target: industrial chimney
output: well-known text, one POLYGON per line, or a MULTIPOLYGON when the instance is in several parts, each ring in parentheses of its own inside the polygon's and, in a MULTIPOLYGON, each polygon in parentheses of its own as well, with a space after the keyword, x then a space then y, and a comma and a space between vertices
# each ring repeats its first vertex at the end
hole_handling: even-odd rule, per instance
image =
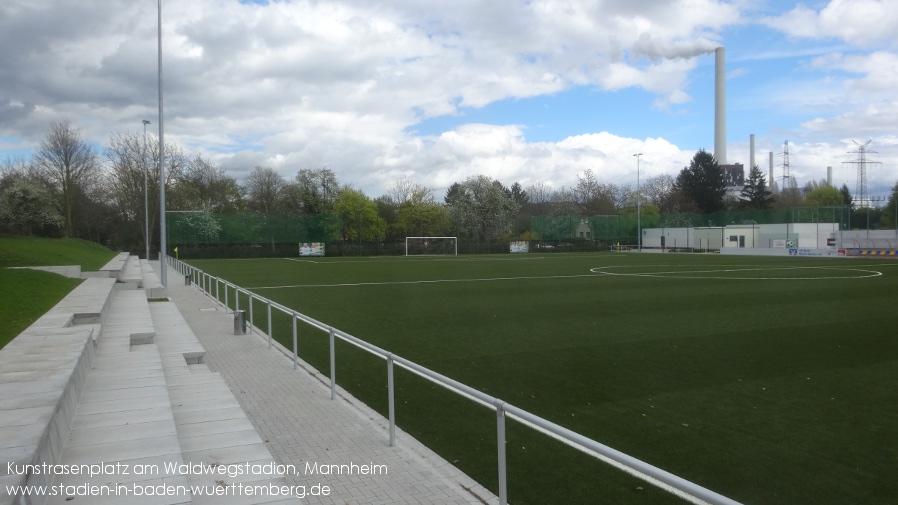
POLYGON ((714 137, 714 155, 719 165, 723 165, 727 163, 726 149, 726 95, 725 72, 725 52, 723 47, 718 47, 715 51, 715 114, 714 137))
POLYGON ((755 134, 750 134, 750 170, 754 169, 755 165, 755 134))

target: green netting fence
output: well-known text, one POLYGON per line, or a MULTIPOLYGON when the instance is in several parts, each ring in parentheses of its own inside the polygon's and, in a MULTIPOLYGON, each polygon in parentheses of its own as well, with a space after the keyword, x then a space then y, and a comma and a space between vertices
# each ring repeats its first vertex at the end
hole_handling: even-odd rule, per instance
POLYGON ((198 212, 168 212, 167 217, 167 231, 168 241, 174 244, 256 244, 277 243, 324 242, 339 238, 342 226, 342 218, 338 215, 300 215, 290 214, 266 215, 251 213, 217 214, 198 212))

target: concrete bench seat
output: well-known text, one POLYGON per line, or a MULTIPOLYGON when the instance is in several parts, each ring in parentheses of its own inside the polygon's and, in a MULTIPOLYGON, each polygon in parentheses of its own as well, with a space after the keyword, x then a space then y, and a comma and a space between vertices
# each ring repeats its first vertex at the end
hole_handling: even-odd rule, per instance
POLYGON ((98 272, 103 272, 107 273, 109 277, 118 279, 120 274, 124 270, 129 254, 126 252, 120 252, 111 260, 108 263, 98 270, 98 272))
POLYGON ((156 341, 159 346, 163 361, 168 366, 182 374, 187 374, 191 373, 187 365, 202 364, 205 351, 177 308, 172 302, 155 302, 150 304, 150 308, 156 330, 156 341))
POLYGON ((141 266, 143 278, 142 285, 148 299, 156 299, 167 298, 167 293, 165 288, 160 281, 158 276, 152 267, 148 260, 141 260, 141 266))
POLYGON ((143 272, 140 259, 136 256, 128 256, 118 278, 120 282, 134 285, 138 288, 143 288, 143 272))

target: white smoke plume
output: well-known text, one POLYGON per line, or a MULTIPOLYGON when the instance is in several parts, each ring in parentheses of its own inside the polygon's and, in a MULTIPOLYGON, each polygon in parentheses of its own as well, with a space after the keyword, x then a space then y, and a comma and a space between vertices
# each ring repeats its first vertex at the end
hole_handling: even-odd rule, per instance
POLYGON ((646 57, 654 61, 662 59, 688 59, 696 56, 713 52, 721 44, 717 42, 702 38, 691 41, 668 41, 654 38, 649 34, 643 33, 636 42, 633 47, 633 54, 639 56, 646 57))

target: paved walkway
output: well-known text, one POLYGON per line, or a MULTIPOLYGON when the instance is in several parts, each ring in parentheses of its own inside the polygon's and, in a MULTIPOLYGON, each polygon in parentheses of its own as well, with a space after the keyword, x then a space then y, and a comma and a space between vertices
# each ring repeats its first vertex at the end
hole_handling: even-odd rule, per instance
MULTIPOLYGON (((389 447, 385 419, 342 391, 337 400, 330 400, 329 388, 311 374, 314 370, 303 362, 298 370, 293 369, 292 357, 277 349, 268 349, 266 340, 259 334, 238 336, 233 335, 233 316, 193 286, 186 286, 176 272, 169 269, 169 297, 176 305, 206 351, 204 361, 211 370, 221 374, 278 463, 294 465, 300 475, 287 477, 288 484, 305 486, 311 491, 316 484, 330 488, 329 496, 308 496, 301 502, 311 504, 497 504, 495 496, 408 435, 397 429, 397 447, 389 447), (387 474, 369 475, 305 474, 306 463, 324 465, 385 465, 387 474)), ((158 271, 158 262, 153 262, 154 268, 158 271)))

